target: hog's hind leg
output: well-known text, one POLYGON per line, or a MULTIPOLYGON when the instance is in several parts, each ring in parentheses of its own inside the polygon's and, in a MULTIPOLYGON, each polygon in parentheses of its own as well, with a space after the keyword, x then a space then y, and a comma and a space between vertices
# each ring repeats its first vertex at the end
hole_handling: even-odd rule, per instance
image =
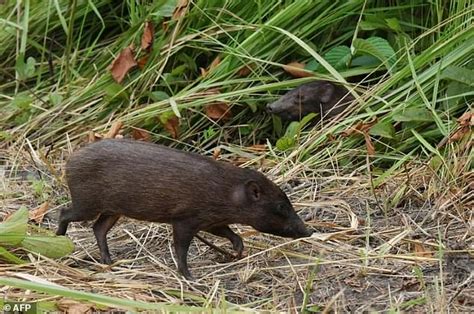
POLYGON ((96 238, 99 249, 101 256, 101 260, 100 258, 101 263, 110 265, 112 262, 109 251, 106 236, 108 232, 114 225, 120 217, 120 215, 115 215, 101 214, 94 224, 93 227, 94 234, 96 238))
POLYGON ((58 228, 55 235, 65 235, 70 222, 81 221, 93 220, 98 214, 98 212, 93 210, 83 210, 79 208, 74 207, 74 205, 70 205, 65 207, 60 210, 58 228))

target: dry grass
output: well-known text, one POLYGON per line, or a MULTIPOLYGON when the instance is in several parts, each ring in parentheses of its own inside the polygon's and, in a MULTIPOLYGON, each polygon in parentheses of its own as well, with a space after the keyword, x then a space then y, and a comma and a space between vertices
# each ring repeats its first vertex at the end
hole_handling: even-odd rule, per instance
MULTIPOLYGON (((229 261, 227 257, 196 240, 189 251, 189 264, 197 282, 186 282, 176 272, 176 265, 172 252, 171 228, 167 225, 139 222, 123 218, 109 233, 109 244, 115 263, 112 267, 105 267, 97 262, 99 254, 89 223, 72 223, 68 233, 76 245, 75 253, 61 260, 55 261, 28 254, 29 263, 24 265, 0 264, 0 275, 36 280, 28 275, 40 277, 56 284, 76 290, 93 292, 126 299, 222 307, 226 301, 246 309, 295 312, 306 310, 330 312, 348 311, 357 312, 373 310, 380 311, 394 310, 428 312, 474 312, 473 269, 473 199, 472 176, 460 181, 470 183, 456 189, 441 188, 437 178, 425 167, 417 165, 402 175, 393 177, 375 190, 376 196, 371 192, 370 179, 366 175, 314 172, 309 176, 301 176, 302 171, 280 176, 281 162, 269 172, 269 176, 284 187, 298 212, 317 233, 311 238, 293 241, 256 232, 246 226, 234 227, 244 239, 248 255, 240 260, 229 261)), ((48 165, 37 152, 25 146, 24 150, 4 150, 5 162, 2 184, 5 194, 0 211, 0 220, 23 205, 33 209, 40 205, 44 196, 52 204, 41 226, 51 230, 56 228, 57 209, 68 197, 60 178, 65 152, 47 157, 57 163, 48 165), (45 184, 40 197, 27 176, 34 175, 45 184)), ((54 297, 4 286, 0 291, 9 300, 60 300, 54 297)), ((231 253, 231 247, 227 241, 207 234, 201 235, 231 253)))

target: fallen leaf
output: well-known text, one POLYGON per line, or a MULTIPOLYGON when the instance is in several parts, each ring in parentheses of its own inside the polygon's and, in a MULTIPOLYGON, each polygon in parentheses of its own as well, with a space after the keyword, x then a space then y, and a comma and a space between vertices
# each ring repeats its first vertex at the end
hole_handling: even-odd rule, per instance
POLYGON ((283 66, 284 71, 285 71, 291 75, 298 78, 308 77, 312 77, 314 75, 310 72, 305 70, 304 71, 305 65, 304 63, 295 62, 291 62, 283 66))
POLYGON ((105 138, 113 138, 117 137, 118 134, 123 125, 123 124, 120 120, 113 123, 110 129, 104 137, 105 138))
POLYGON ((255 67, 255 65, 254 63, 250 63, 250 64, 244 66, 237 71, 237 76, 241 77, 245 77, 249 75, 255 67))
POLYGON ((450 143, 456 141, 458 141, 471 132, 471 128, 468 126, 463 126, 461 127, 460 127, 449 136, 449 138, 448 142, 450 143))
POLYGON ((364 135, 367 152, 368 155, 370 156, 374 156, 375 154, 375 149, 369 134, 367 133, 369 132, 364 131, 364 135))
POLYGON ((88 136, 88 142, 90 143, 94 142, 103 138, 103 136, 101 134, 93 132, 94 131, 89 131, 88 136))
POLYGON ((457 119, 458 123, 462 126, 474 126, 474 112, 470 111, 466 111, 462 116, 457 119))
POLYGON ((134 138, 136 140, 146 141, 150 141, 151 137, 149 133, 145 130, 138 128, 134 128, 132 131, 132 138, 134 138))
POLYGON ((92 313, 93 305, 94 304, 88 303, 81 303, 73 300, 69 300, 63 299, 56 303, 56 304, 59 310, 62 312, 70 314, 92 313))
POLYGON ((168 118, 165 123, 163 123, 165 129, 169 132, 173 139, 177 139, 179 136, 179 118, 175 116, 171 116, 173 117, 168 118))
POLYGON ((148 21, 146 23, 145 21, 144 32, 141 39, 141 48, 145 50, 149 50, 151 47, 153 43, 154 37, 154 27, 152 23, 148 21))
POLYGON ((367 133, 369 132, 371 127, 376 124, 377 120, 376 116, 375 118, 368 122, 358 121, 356 124, 341 132, 341 136, 346 137, 355 134, 360 134, 367 133))
POLYGON ((201 68, 200 69, 201 75, 202 77, 206 77, 209 73, 210 72, 214 69, 220 64, 221 60, 220 61, 220 56, 217 56, 211 63, 207 69, 201 68))
POLYGON ((137 63, 134 57, 133 52, 132 46, 129 46, 121 51, 117 58, 112 62, 110 70, 114 79, 117 83, 121 83, 126 75, 131 69, 137 65, 137 63))
POLYGON ((215 149, 214 147, 213 154, 213 159, 217 160, 219 157, 221 153, 221 149, 217 147, 215 149))
POLYGON ((432 253, 425 248, 421 243, 415 242, 414 245, 414 252, 415 256, 424 257, 432 257, 432 253))
POLYGON ((144 70, 143 69, 148 61, 148 59, 149 55, 144 55, 144 56, 140 58, 137 62, 137 64, 140 70, 144 70))
POLYGON ((220 102, 206 106, 205 109, 206 115, 210 118, 214 120, 218 120, 227 121, 231 119, 232 118, 232 114, 229 107, 226 103, 220 102))
POLYGON ((45 214, 49 206, 49 202, 45 202, 42 204, 37 208, 29 212, 29 219, 32 220, 38 224, 42 222, 45 214))
POLYGON ((181 18, 186 12, 186 10, 188 6, 188 0, 178 0, 178 2, 173 13, 172 18, 173 20, 177 20, 181 18))

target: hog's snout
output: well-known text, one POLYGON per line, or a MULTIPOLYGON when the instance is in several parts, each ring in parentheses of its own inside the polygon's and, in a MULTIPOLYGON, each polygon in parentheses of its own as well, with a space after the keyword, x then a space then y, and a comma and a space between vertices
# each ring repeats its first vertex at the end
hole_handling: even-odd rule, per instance
POLYGON ((275 113, 277 110, 276 111, 277 107, 275 104, 276 103, 269 103, 271 104, 267 104, 266 108, 266 112, 272 114, 270 113, 275 113))

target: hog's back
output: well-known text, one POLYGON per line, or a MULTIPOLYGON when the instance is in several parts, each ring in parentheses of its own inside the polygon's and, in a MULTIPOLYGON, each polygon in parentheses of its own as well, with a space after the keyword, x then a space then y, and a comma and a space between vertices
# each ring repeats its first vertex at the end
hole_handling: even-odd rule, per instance
POLYGON ((150 221, 166 222, 190 216, 198 217, 205 211, 215 211, 228 205, 228 197, 232 186, 240 180, 239 168, 216 161, 206 157, 144 142, 124 140, 103 140, 84 147, 72 156, 66 165, 66 176, 72 199, 73 206, 82 210, 92 210, 100 212, 124 215, 133 218, 150 221))

